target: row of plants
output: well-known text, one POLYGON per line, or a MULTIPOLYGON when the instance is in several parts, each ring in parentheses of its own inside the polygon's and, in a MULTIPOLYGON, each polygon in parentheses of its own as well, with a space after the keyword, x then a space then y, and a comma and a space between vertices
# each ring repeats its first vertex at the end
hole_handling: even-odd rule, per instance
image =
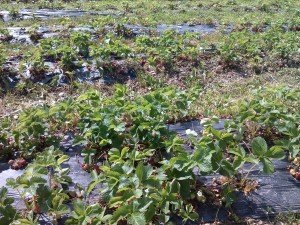
POLYGON ((66 76, 71 81, 76 79, 76 70, 80 68, 84 65, 88 71, 98 70, 102 76, 114 76, 116 80, 124 78, 130 75, 130 71, 134 71, 141 70, 148 60, 150 65, 156 67, 160 70, 166 70, 170 73, 175 70, 176 62, 178 60, 186 61, 195 60, 197 50, 196 46, 191 45, 188 40, 191 39, 192 35, 177 35, 172 32, 166 33, 160 37, 148 37, 144 36, 138 37, 133 42, 110 33, 100 37, 96 40, 91 35, 81 32, 75 32, 70 35, 70 39, 51 38, 40 40, 39 46, 28 51, 19 63, 19 73, 13 67, 11 70, 21 74, 20 78, 27 82, 29 81, 38 82, 45 80, 46 73, 55 75, 58 70, 66 76), (49 67, 46 61, 51 61, 54 65, 49 67))
POLYGON ((270 27, 267 31, 259 33, 254 33, 249 31, 235 32, 231 33, 220 45, 220 54, 223 60, 228 64, 239 64, 251 66, 255 68, 266 68, 274 66, 277 67, 294 66, 299 67, 299 46, 300 35, 296 32, 285 32, 282 28, 270 27))
MULTIPOLYGON (((82 95, 75 100, 70 98, 53 106, 45 105, 36 109, 30 108, 19 115, 18 120, 12 123, 11 117, 2 121, 2 139, 5 143, 4 146, 11 146, 7 149, 15 149, 24 156, 33 154, 40 151, 45 147, 52 145, 57 142, 57 135, 64 133, 67 131, 82 132, 80 136, 85 138, 88 145, 95 149, 109 146, 115 139, 114 146, 118 143, 120 144, 130 141, 134 135, 142 135, 143 128, 145 130, 143 134, 154 129, 160 129, 159 123, 165 123, 170 118, 178 118, 187 114, 188 106, 195 97, 196 90, 182 91, 172 88, 168 88, 162 89, 141 97, 135 97, 133 92, 128 92, 127 87, 117 85, 114 96, 109 97, 105 97, 94 91, 82 95), (141 123, 145 122, 145 127, 137 127, 129 134, 127 134, 127 127, 130 127, 134 121, 141 123)), ((153 138, 158 137, 149 135, 147 143, 153 138)))
POLYGON ((194 56, 198 53, 195 46, 189 46, 189 40, 192 39, 192 35, 180 35, 173 32, 167 32, 159 37, 154 37, 142 36, 135 38, 137 39, 130 40, 117 36, 112 33, 102 36, 100 36, 99 40, 94 41, 91 36, 85 33, 75 33, 71 34, 70 39, 65 41, 58 38, 46 39, 41 41, 40 48, 41 55, 45 58, 61 61, 63 66, 66 66, 75 61, 81 59, 77 56, 85 57, 83 58, 91 57, 105 61, 111 59, 122 59, 136 56, 137 57, 141 54, 145 54, 145 58, 151 57, 150 61, 158 61, 163 60, 167 62, 174 59, 182 54, 188 56, 194 56), (67 54, 69 56, 70 60, 65 60, 67 54), (194 49, 190 48, 194 47, 194 49))
MULTIPOLYGON (((216 118, 201 121, 205 128, 201 134, 187 130, 188 140, 183 140, 167 129, 166 123, 172 119, 179 119, 187 115, 192 104, 199 94, 198 90, 179 91, 173 88, 167 88, 155 91, 136 98, 123 86, 117 86, 113 97, 107 98, 94 91, 90 91, 80 96, 75 100, 69 99, 55 105, 26 110, 13 125, 2 126, 1 137, 1 153, 15 152, 19 156, 34 159, 27 167, 23 175, 15 179, 8 179, 8 185, 17 190, 26 207, 25 214, 20 214, 11 207, 0 210, 0 218, 13 224, 36 224, 41 215, 49 217, 56 224, 68 216, 66 224, 165 224, 180 216, 184 222, 198 219, 197 205, 204 203, 208 204, 229 206, 235 201, 235 191, 244 191, 246 194, 256 188, 249 176, 251 170, 262 165, 264 173, 274 173, 274 168, 272 160, 285 158, 287 152, 291 160, 298 157, 300 146, 300 135, 299 131, 300 117, 298 109, 300 93, 299 89, 279 88, 275 90, 263 89, 256 92, 252 100, 239 103, 239 113, 226 123, 224 130, 218 131, 212 127, 220 119, 216 118), (60 135, 70 131, 75 135, 74 144, 82 147, 81 153, 84 157, 83 170, 91 173, 92 181, 88 186, 74 192, 70 187, 69 169, 63 168, 61 164, 68 160, 68 156, 58 150, 58 145, 53 145, 54 140, 58 143, 60 135), (223 175, 216 187, 212 189, 199 181, 198 177, 217 173, 223 175), (190 146, 192 153, 186 151, 186 146, 190 146), (250 163, 252 169, 247 169, 250 163)), ((1 200, 10 206, 13 201, 5 196, 6 190, 2 188, 1 200)), ((300 174, 299 168, 296 168, 295 174, 300 174)))
MULTIPOLYGON (((66 51, 70 54, 71 59, 66 62, 78 60, 77 53, 82 56, 87 57, 89 56, 105 60, 113 58, 127 58, 144 54, 150 65, 156 66, 160 64, 166 64, 170 63, 172 66, 176 65, 176 61, 186 59, 194 60, 198 59, 201 54, 200 48, 213 45, 199 38, 198 35, 189 33, 181 35, 171 31, 169 31, 158 37, 144 36, 139 36, 131 40, 126 39, 110 34, 100 37, 99 43, 92 40, 90 35, 83 33, 73 33, 67 42, 57 39, 50 39, 42 40, 40 48, 41 55, 52 57, 55 59, 61 59, 64 66, 63 60, 60 56, 66 51), (73 51, 67 50, 69 46, 73 51)), ((260 33, 253 33, 249 31, 238 32, 234 32, 223 38, 224 42, 216 43, 216 50, 220 52, 220 56, 222 60, 228 63, 235 61, 240 62, 245 62, 249 59, 257 63, 258 66, 269 63, 275 60, 278 63, 285 60, 292 60, 297 61, 299 45, 299 37, 298 32, 288 32, 280 27, 275 26, 267 29, 267 31, 260 33)))
MULTIPOLYGON (((60 71, 72 81, 76 76, 75 71, 83 65, 89 70, 99 70, 101 75, 108 74, 121 77, 127 74, 126 71, 131 70, 149 73, 185 76, 195 70, 208 70, 213 66, 220 64, 223 70, 232 69, 242 70, 246 73, 259 73, 284 67, 299 68, 299 37, 298 32, 289 32, 277 27, 270 27, 267 31, 260 33, 253 33, 249 31, 233 32, 217 41, 209 41, 202 39, 196 34, 176 34, 175 32, 169 31, 159 36, 140 36, 128 39, 122 35, 128 31, 122 26, 117 29, 115 33, 109 33, 95 37, 83 32, 77 32, 70 34, 70 39, 55 38, 41 39, 39 46, 28 51, 20 62, 20 73, 27 74, 20 77, 36 82, 36 81, 42 81, 46 73, 55 71, 58 69, 48 67, 45 61, 51 61, 58 64, 60 71), (118 62, 121 62, 123 66, 120 67, 118 62)), ((6 56, 1 60, 5 61, 6 56)))

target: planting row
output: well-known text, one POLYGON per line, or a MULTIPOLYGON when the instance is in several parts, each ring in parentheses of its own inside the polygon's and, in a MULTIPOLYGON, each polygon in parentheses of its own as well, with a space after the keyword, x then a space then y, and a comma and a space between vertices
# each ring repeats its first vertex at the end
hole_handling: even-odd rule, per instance
POLYGON ((218 131, 213 126, 219 118, 201 121, 205 129, 201 134, 187 129, 188 140, 183 140, 167 128, 166 123, 187 116, 192 105, 199 95, 199 90, 195 89, 181 91, 171 87, 155 91, 142 96, 133 97, 137 94, 130 92, 123 86, 117 85, 113 97, 105 97, 93 90, 89 91, 75 99, 67 99, 51 106, 47 105, 22 112, 18 118, 2 121, 1 138, 1 155, 3 159, 11 159, 10 163, 14 169, 20 169, 33 159, 21 176, 16 179, 8 179, 7 184, 18 191, 26 207, 25 213, 20 214, 11 205, 13 200, 6 197, 6 189, 1 190, 1 220, 11 224, 26 223, 36 224, 42 214, 56 224, 68 216, 66 224, 135 224, 166 223, 180 217, 183 222, 197 220, 198 216, 194 209, 200 204, 207 203, 219 206, 223 204, 228 207, 234 202, 236 191, 248 193, 257 188, 257 184, 249 178, 250 171, 262 164, 263 173, 274 173, 273 159, 282 159, 288 156, 293 162, 293 176, 299 180, 300 115, 298 110, 300 95, 299 89, 280 88, 255 91, 253 100, 239 103, 240 112, 231 120, 226 122, 224 130, 218 131), (68 169, 61 166, 69 158, 56 148, 64 134, 72 132, 75 136, 74 144, 82 147, 81 153, 84 157, 82 169, 91 173, 92 180, 87 188, 80 188, 74 193, 69 191, 70 178, 68 169), (204 186, 196 177, 216 173, 223 175, 212 188, 204 186), (96 191, 96 197, 91 198, 91 191, 96 191), (187 153, 185 146, 189 146, 192 151, 187 153))
POLYGON ((240 75, 256 72, 272 71, 285 67, 299 68, 299 32, 287 32, 279 27, 273 27, 262 33, 253 33, 249 31, 234 32, 216 41, 211 41, 192 33, 180 34, 170 31, 166 32, 159 36, 149 36, 143 35, 135 37, 132 31, 125 26, 121 25, 114 28, 114 32, 105 33, 99 33, 95 36, 84 32, 74 32, 64 38, 55 37, 40 40, 38 46, 29 48, 26 53, 13 53, 14 57, 9 57, 6 51, 11 51, 2 45, 0 56, 1 88, 6 90, 19 80, 39 82, 52 80, 50 78, 56 75, 62 80, 69 82, 76 79, 79 75, 85 79, 97 79, 106 76, 108 80, 124 81, 138 71, 150 74, 163 74, 181 77, 186 77, 194 71, 214 71, 218 73, 228 70, 242 71, 240 75))

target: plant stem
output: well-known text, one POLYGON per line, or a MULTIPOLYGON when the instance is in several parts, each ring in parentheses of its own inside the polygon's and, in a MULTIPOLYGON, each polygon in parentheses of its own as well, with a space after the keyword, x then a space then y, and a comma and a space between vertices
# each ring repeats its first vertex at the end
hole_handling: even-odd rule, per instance
POLYGON ((255 163, 249 170, 244 178, 246 180, 248 177, 250 173, 258 164, 259 163, 255 163))

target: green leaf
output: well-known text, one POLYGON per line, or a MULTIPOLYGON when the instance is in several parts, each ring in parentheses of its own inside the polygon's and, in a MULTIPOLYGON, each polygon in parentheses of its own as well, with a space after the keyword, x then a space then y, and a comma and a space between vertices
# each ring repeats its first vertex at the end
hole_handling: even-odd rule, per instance
POLYGON ((15 188, 13 187, 17 186, 16 180, 13 178, 7 178, 6 181, 6 185, 15 188))
POLYGON ((244 161, 242 157, 238 156, 239 157, 235 157, 233 164, 233 168, 236 170, 242 166, 244 165, 244 161))
POLYGON ((126 127, 125 128, 125 123, 122 123, 120 124, 113 129, 117 132, 124 132, 126 127))
POLYGON ((222 137, 222 132, 215 129, 211 127, 210 129, 209 129, 212 134, 218 139, 221 139, 222 137))
POLYGON ((206 173, 211 171, 212 169, 212 161, 211 163, 212 157, 212 153, 215 152, 211 149, 205 147, 199 146, 197 146, 197 148, 194 153, 192 159, 194 160, 200 171, 206 173))
POLYGON ((128 147, 124 147, 121 151, 121 156, 119 157, 124 158, 127 153, 128 153, 129 149, 128 147))
POLYGON ((14 203, 14 198, 8 198, 10 197, 6 198, 3 202, 3 204, 7 206, 8 205, 12 205, 10 204, 14 203))
POLYGON ((232 205, 236 199, 237 197, 235 196, 233 191, 231 187, 227 186, 222 190, 222 196, 224 196, 225 204, 226 207, 228 207, 232 205))
POLYGON ((261 137, 257 137, 253 139, 251 143, 251 147, 254 155, 258 156, 262 156, 267 152, 268 148, 266 141, 262 138, 261 137))
POLYGON ((68 160, 69 160, 69 157, 66 155, 61 156, 57 161, 58 166, 59 165, 68 160))
POLYGON ((190 185, 190 181, 188 180, 181 180, 180 182, 179 180, 180 188, 180 193, 183 199, 189 199, 190 197, 191 192, 190 185))
POLYGON ((173 193, 178 193, 180 190, 180 184, 177 180, 173 179, 170 183, 170 192, 173 193))
POLYGON ((30 184, 35 184, 33 183, 40 184, 46 184, 47 182, 47 180, 41 177, 32 177, 30 180, 30 184))
POLYGON ((299 146, 292 146, 291 152, 291 156, 294 157, 298 156, 297 155, 300 151, 300 150, 299 146))
POLYGON ((232 164, 228 161, 224 160, 221 163, 219 173, 220 171, 220 174, 228 176, 232 176, 235 172, 235 169, 234 169, 232 164))
POLYGON ((138 167, 137 165, 136 172, 137 176, 141 183, 146 177, 146 174, 145 174, 143 162, 139 162, 138 167))
POLYGON ((246 153, 243 147, 240 146, 236 148, 230 148, 228 151, 228 152, 237 156, 239 156, 243 158, 245 157, 246 153))
POLYGON ((124 205, 120 207, 115 211, 114 212, 111 218, 111 223, 114 224, 118 222, 120 220, 126 217, 131 211, 131 206, 125 205, 124 205))
POLYGON ((0 190, 0 199, 6 197, 8 192, 7 188, 5 187, 1 187, 0 190))
POLYGON ((153 200, 151 200, 148 198, 140 198, 138 201, 140 206, 139 211, 140 212, 144 213, 148 211, 149 207, 153 204, 153 200))
POLYGON ((279 146, 274 146, 270 148, 266 155, 266 156, 270 158, 283 159, 285 157, 285 153, 281 147, 279 146))
POLYGON ((132 216, 128 218, 128 223, 132 225, 146 225, 146 222, 145 217, 143 213, 135 212, 136 213, 132 213, 131 215, 132 216))
POLYGON ((75 200, 73 204, 73 206, 74 212, 78 215, 83 215, 85 214, 85 210, 83 202, 80 200, 75 200))
POLYGON ((118 194, 122 196, 116 196, 111 198, 109 202, 109 206, 112 207, 117 207, 125 203, 126 202, 130 202, 134 197, 135 199, 135 193, 131 190, 127 189, 129 188, 124 188, 125 190, 120 189, 118 190, 118 194))
POLYGON ((262 160, 263 166, 263 172, 267 174, 275 173, 274 172, 274 166, 272 162, 268 159, 267 158, 263 158, 262 160))
POLYGON ((145 213, 145 217, 146 221, 151 221, 153 218, 155 214, 155 208, 154 204, 151 204, 148 208, 145 213))

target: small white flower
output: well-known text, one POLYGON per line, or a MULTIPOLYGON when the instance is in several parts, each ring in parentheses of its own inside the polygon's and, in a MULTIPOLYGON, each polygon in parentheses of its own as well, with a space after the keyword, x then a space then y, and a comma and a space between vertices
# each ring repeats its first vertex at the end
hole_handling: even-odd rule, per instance
POLYGON ((198 136, 197 132, 193 130, 189 129, 188 130, 187 128, 186 133, 188 136, 191 135, 196 137, 197 136, 198 136))
POLYGON ((203 194, 201 190, 200 189, 197 193, 197 197, 196 195, 198 201, 204 203, 205 203, 206 199, 206 198, 203 194))

